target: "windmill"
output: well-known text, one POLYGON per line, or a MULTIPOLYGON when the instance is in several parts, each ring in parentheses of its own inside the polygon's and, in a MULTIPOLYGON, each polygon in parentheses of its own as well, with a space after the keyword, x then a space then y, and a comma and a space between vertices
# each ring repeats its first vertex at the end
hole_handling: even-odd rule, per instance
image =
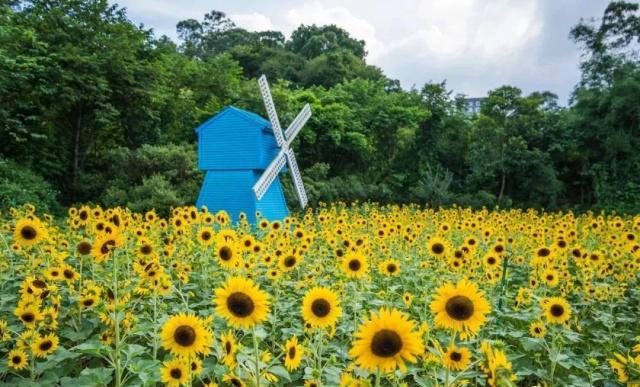
POLYGON ((265 75, 258 80, 260 89, 268 115, 269 121, 254 113, 231 106, 225 108, 196 128, 198 139, 198 168, 206 172, 204 180, 196 205, 198 207, 204 207, 213 212, 224 210, 235 220, 244 212, 249 222, 255 223, 258 211, 265 218, 271 220, 284 218, 289 214, 282 187, 279 180, 279 173, 288 165, 302 209, 307 205, 307 197, 291 144, 311 115, 311 110, 307 103, 286 130, 282 130, 265 75))
POLYGON ((305 105, 283 134, 267 80, 264 74, 258 80, 261 93, 263 100, 276 141, 280 149, 278 153, 265 170, 261 176, 252 188, 255 194, 257 200, 261 200, 286 163, 288 165, 301 207, 305 208, 307 204, 308 200, 306 193, 293 150, 290 146, 292 142, 300 131, 311 115, 311 110, 309 104, 305 105))

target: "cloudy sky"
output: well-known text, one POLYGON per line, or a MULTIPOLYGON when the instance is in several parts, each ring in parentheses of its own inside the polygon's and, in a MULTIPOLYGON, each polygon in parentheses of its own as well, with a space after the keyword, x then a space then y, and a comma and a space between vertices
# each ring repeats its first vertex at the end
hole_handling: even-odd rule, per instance
POLYGON ((568 33, 580 18, 600 17, 609 0, 407 0, 382 1, 360 0, 292 0, 270 1, 228 0, 110 0, 128 9, 128 15, 133 21, 154 29, 156 35, 166 35, 176 40, 175 26, 178 21, 190 18, 202 20, 203 15, 213 9, 225 12, 237 25, 250 30, 280 30, 287 36, 300 24, 335 24, 349 31, 354 36, 367 42, 368 62, 382 68, 389 77, 399 79, 403 87, 420 86, 426 82, 446 80, 449 87, 457 93, 481 97, 489 90, 505 84, 515 85, 527 92, 538 90, 549 90, 559 95, 561 104, 565 104, 572 89, 579 77, 579 53, 575 44, 569 40, 568 33))

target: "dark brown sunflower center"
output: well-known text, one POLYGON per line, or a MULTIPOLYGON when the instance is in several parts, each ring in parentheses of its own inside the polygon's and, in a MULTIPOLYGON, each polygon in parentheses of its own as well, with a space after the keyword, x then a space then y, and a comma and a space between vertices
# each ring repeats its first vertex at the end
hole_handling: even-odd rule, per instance
POLYGON ((440 243, 435 243, 432 247, 432 252, 435 254, 442 254, 444 251, 444 246, 440 243))
POLYGON ((23 357, 15 355, 17 356, 13 356, 11 360, 13 364, 20 364, 22 362, 22 358, 23 357))
POLYGON ((37 234, 37 232, 35 228, 31 226, 24 226, 20 231, 21 237, 27 240, 32 240, 36 238, 37 234))
POLYGON ((474 305, 472 301, 467 297, 462 295, 458 295, 453 297, 448 300, 445 306, 446 311, 449 316, 454 319, 460 321, 468 320, 472 316, 474 312, 474 305))
POLYGON ((39 289, 43 289, 47 286, 45 282, 41 280, 37 279, 33 281, 32 282, 32 286, 33 286, 39 289))
POLYGON ((87 299, 83 301, 83 305, 86 307, 89 307, 93 305, 94 304, 94 300, 89 298, 90 299, 87 299))
POLYGON ((109 253, 114 246, 115 248, 115 241, 110 239, 103 243, 100 249, 101 254, 103 254, 104 255, 109 253))
POLYGON ((451 360, 455 362, 459 362, 462 358, 462 354, 458 352, 455 351, 451 353, 449 357, 450 357, 451 360))
POLYGON ((211 234, 209 231, 204 231, 201 235, 202 240, 206 241, 210 240, 212 235, 211 234))
POLYGON ((551 306, 550 311, 551 315, 555 317, 559 317, 563 316, 564 312, 565 311, 563 306, 558 304, 555 304, 551 306))
POLYGON ((47 351, 51 349, 53 345, 52 341, 50 340, 45 340, 39 344, 39 349, 42 351, 47 351))
POLYGON ((81 241, 76 247, 77 251, 82 255, 88 255, 91 251, 91 247, 92 247, 90 243, 86 241, 81 241))
POLYGON ((74 273, 73 271, 69 269, 65 269, 63 272, 64 277, 67 279, 73 279, 74 275, 74 273))
POLYGON ((88 218, 88 212, 83 210, 84 211, 80 211, 79 215, 80 219, 84 221, 85 220, 88 218))
POLYGON ((296 258, 293 256, 287 256, 284 261, 284 265, 287 267, 293 267, 296 263, 296 258))
POLYGON ((228 261, 232 258, 233 254, 231 249, 229 247, 225 246, 219 250, 219 255, 221 260, 222 259, 224 261, 228 261))
POLYGON ((226 342, 225 345, 225 350, 227 354, 231 354, 232 348, 232 346, 230 342, 226 342))
POLYGON ((541 332, 541 328, 539 327, 535 327, 534 330, 535 333, 539 334, 541 332))
POLYGON ((488 264, 490 265, 494 265, 496 263, 496 259, 493 257, 489 257, 487 260, 488 264))
POLYGON ((550 255, 550 250, 547 248, 542 248, 538 250, 538 255, 541 257, 546 257, 550 255))
POLYGON ((387 267, 387 271, 390 273, 395 273, 397 270, 397 266, 394 264, 388 264, 387 267))
POLYGON ((240 387, 242 386, 242 382, 239 380, 235 378, 230 381, 232 385, 236 387, 240 387))
POLYGON ((191 346, 195 342, 196 338, 196 333, 193 327, 186 325, 180 325, 174 332, 174 341, 180 345, 186 347, 191 346))
POLYGON ((288 350, 288 356, 290 359, 294 359, 296 355, 296 348, 295 346, 291 346, 288 350))
POLYGON ((152 251, 152 247, 150 245, 146 245, 146 244, 142 246, 140 250, 142 254, 147 255, 151 253, 152 251))
POLYGON ((351 261, 350 259, 348 266, 350 270, 355 271, 359 271, 361 267, 361 263, 360 260, 356 259, 352 259, 351 261))
POLYGON ((238 317, 243 318, 248 316, 252 314, 255 308, 255 305, 251 297, 244 293, 240 292, 235 292, 230 295, 227 299, 227 307, 231 313, 238 317))
POLYGON ((400 352, 403 346, 402 339, 398 333, 390 329, 382 329, 373 336, 370 347, 371 351, 377 356, 382 357, 391 357, 400 352))
POLYGON ((547 280, 549 281, 553 281, 554 277, 552 274, 548 274, 546 277, 547 280))
POLYGON ((313 301, 311 305, 311 309, 315 316, 316 316, 321 318, 326 316, 330 313, 331 309, 331 305, 330 304, 327 300, 323 299, 317 299, 313 301))
POLYGON ((171 368, 170 374, 173 379, 181 379, 182 375, 182 370, 178 368, 173 368, 172 370, 171 368))
POLYGON ((28 312, 21 315, 21 318, 24 322, 29 323, 33 322, 35 319, 35 315, 33 314, 34 313, 28 312))

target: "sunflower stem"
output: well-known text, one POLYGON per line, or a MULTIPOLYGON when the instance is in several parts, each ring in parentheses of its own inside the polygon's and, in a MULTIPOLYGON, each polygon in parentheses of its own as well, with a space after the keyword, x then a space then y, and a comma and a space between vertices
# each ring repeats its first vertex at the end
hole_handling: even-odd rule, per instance
POLYGON ((502 311, 503 300, 506 288, 506 281, 508 265, 508 255, 505 255, 503 262, 501 285, 498 307, 499 310, 502 311))
POLYGON ((257 338, 255 326, 252 329, 253 342, 255 358, 255 383, 256 387, 260 387, 260 376, 259 355, 258 340, 257 338))
POLYGON ((112 252, 113 270, 113 275, 112 284, 114 299, 114 331, 115 335, 114 344, 114 358, 115 378, 114 385, 117 387, 121 386, 121 373, 119 353, 120 349, 120 330, 118 318, 118 265, 117 254, 114 252, 112 252))
POLYGON ((377 367, 376 369, 375 386, 376 387, 380 387, 381 380, 380 373, 381 375, 380 368, 381 367, 377 367))
POLYGON ((157 289, 154 288, 153 297, 153 356, 154 362, 157 358, 158 347, 157 332, 157 289))

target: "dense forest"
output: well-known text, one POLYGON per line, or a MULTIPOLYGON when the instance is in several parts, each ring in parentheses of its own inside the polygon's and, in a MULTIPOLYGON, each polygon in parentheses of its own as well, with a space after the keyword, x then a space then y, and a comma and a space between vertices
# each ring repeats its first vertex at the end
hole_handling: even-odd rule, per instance
POLYGON ((367 64, 367 45, 336 26, 301 25, 288 38, 278 31, 252 32, 237 27, 222 11, 212 11, 199 20, 185 20, 177 23, 178 43, 130 21, 123 8, 103 0, 3 0, 0 4, 0 209, 31 201, 47 211, 60 212, 65 205, 88 202, 110 206, 125 205, 135 210, 158 209, 194 202, 203 176, 197 169, 195 127, 228 104, 265 114, 255 79, 262 73, 268 75, 282 122, 289 123, 305 102, 311 104, 313 116, 294 144, 312 206, 321 201, 415 202, 431 206, 472 206, 529 207, 551 209, 640 211, 640 14, 638 4, 619 1, 610 3, 599 20, 580 21, 560 39, 571 39, 582 49, 581 80, 575 87, 569 106, 559 106, 555 94, 546 90, 525 95, 517 86, 505 85, 489 92, 479 114, 468 116, 461 98, 448 89, 446 83, 431 82, 407 91, 377 67, 367 64))

